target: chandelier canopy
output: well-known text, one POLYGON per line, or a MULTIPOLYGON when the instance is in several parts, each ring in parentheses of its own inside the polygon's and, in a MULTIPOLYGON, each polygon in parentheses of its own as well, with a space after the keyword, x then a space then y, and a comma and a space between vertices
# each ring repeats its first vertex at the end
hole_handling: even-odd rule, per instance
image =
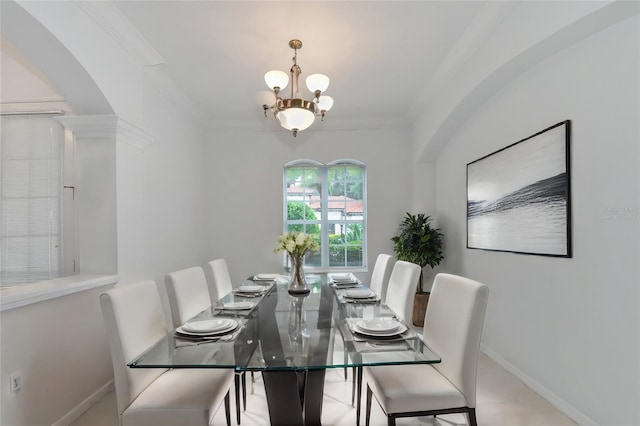
POLYGON ((322 74, 311 74, 306 79, 307 88, 313 93, 313 98, 309 100, 301 99, 299 92, 299 78, 302 70, 297 64, 297 51, 303 47, 300 40, 294 39, 289 42, 289 47, 294 49, 293 64, 290 70, 290 75, 282 71, 275 70, 267 72, 264 77, 266 84, 274 92, 275 98, 273 105, 262 104, 266 118, 268 109, 273 111, 275 117, 282 127, 292 132, 295 138, 298 132, 306 129, 314 123, 316 116, 321 116, 322 121, 333 105, 333 98, 322 94, 329 86, 329 78, 322 74), (280 93, 289 83, 291 79, 290 98, 280 98, 280 93))

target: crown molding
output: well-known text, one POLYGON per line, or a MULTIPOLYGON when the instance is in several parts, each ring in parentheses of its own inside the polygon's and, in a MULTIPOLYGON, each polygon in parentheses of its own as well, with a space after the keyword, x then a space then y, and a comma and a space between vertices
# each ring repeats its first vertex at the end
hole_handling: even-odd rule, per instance
POLYGON ((76 137, 81 138, 105 138, 114 137, 118 119, 117 115, 94 115, 80 116, 70 115, 56 118, 65 128, 73 132, 76 137))
POLYGON ((152 66, 166 63, 160 55, 110 1, 90 1, 76 0, 76 2, 85 12, 121 46, 128 52, 143 66, 152 66))
POLYGON ((128 144, 143 150, 152 143, 156 142, 157 138, 153 135, 133 124, 121 118, 118 118, 118 124, 116 130, 118 136, 117 140, 128 144))
POLYGON ((95 115, 93 116, 65 116, 56 118, 64 127, 72 131, 77 138, 114 138, 118 141, 128 144, 140 149, 144 149, 151 144, 155 142, 157 138, 146 131, 124 119, 115 115, 95 115))

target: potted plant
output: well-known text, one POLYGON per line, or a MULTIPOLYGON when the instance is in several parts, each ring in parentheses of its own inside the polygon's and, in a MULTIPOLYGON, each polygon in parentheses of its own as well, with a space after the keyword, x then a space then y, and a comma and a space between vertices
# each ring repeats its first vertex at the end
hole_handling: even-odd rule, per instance
MULTIPOLYGON (((428 265, 433 268, 438 265, 444 258, 442 250, 442 234, 439 229, 432 228, 430 224, 431 218, 422 213, 414 215, 407 212, 405 218, 401 223, 399 229, 400 233, 392 238, 394 245, 394 251, 397 259, 414 263, 419 265, 423 268, 428 265)), ((418 326, 424 326, 424 317, 430 293, 423 291, 423 272, 421 271, 419 282, 414 300, 413 319, 413 323, 418 326)))

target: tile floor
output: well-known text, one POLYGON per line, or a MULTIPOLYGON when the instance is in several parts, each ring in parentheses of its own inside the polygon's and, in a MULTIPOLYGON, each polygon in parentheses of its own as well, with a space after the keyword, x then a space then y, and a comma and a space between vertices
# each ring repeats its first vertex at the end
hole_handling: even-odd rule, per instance
MULTIPOLYGON (((502 368, 485 355, 479 357, 477 392, 477 418, 479 426, 557 426, 576 425, 571 420, 509 373, 502 368)), ((342 369, 327 370, 322 420, 323 425, 355 425, 355 410, 351 405, 351 378, 345 382, 342 369)), ((115 396, 112 391, 70 426, 118 426, 115 396)), ((241 421, 243 426, 267 425, 268 413, 261 376, 257 373, 253 394, 248 395, 247 411, 243 413, 241 421)), ((466 425, 466 418, 461 415, 448 415, 446 416, 398 419, 397 425, 452 426, 466 425)), ((371 426, 386 426, 386 419, 375 400, 372 407, 371 426)), ((214 421, 215 425, 225 425, 224 409, 221 407, 214 421)), ((232 395, 232 425, 235 425, 235 403, 232 395)), ((361 424, 364 424, 364 389, 363 392, 363 408, 361 424)))

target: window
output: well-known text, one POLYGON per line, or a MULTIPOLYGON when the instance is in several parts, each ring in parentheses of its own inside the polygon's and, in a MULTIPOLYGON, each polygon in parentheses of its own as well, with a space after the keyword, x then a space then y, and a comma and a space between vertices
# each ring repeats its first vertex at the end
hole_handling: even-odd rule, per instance
POLYGON ((53 115, 10 115, 2 117, 1 128, 0 165, 1 163, 0 190, 0 283, 5 284, 25 283, 56 278, 64 275, 62 257, 63 166, 64 144, 64 134, 62 126, 54 120, 53 115))
POLYGON ((299 160, 284 165, 284 232, 303 231, 316 237, 320 246, 320 250, 307 256, 305 264, 309 268, 317 270, 362 269, 366 267, 366 176, 364 163, 353 160, 339 160, 326 165, 310 160, 299 160))

